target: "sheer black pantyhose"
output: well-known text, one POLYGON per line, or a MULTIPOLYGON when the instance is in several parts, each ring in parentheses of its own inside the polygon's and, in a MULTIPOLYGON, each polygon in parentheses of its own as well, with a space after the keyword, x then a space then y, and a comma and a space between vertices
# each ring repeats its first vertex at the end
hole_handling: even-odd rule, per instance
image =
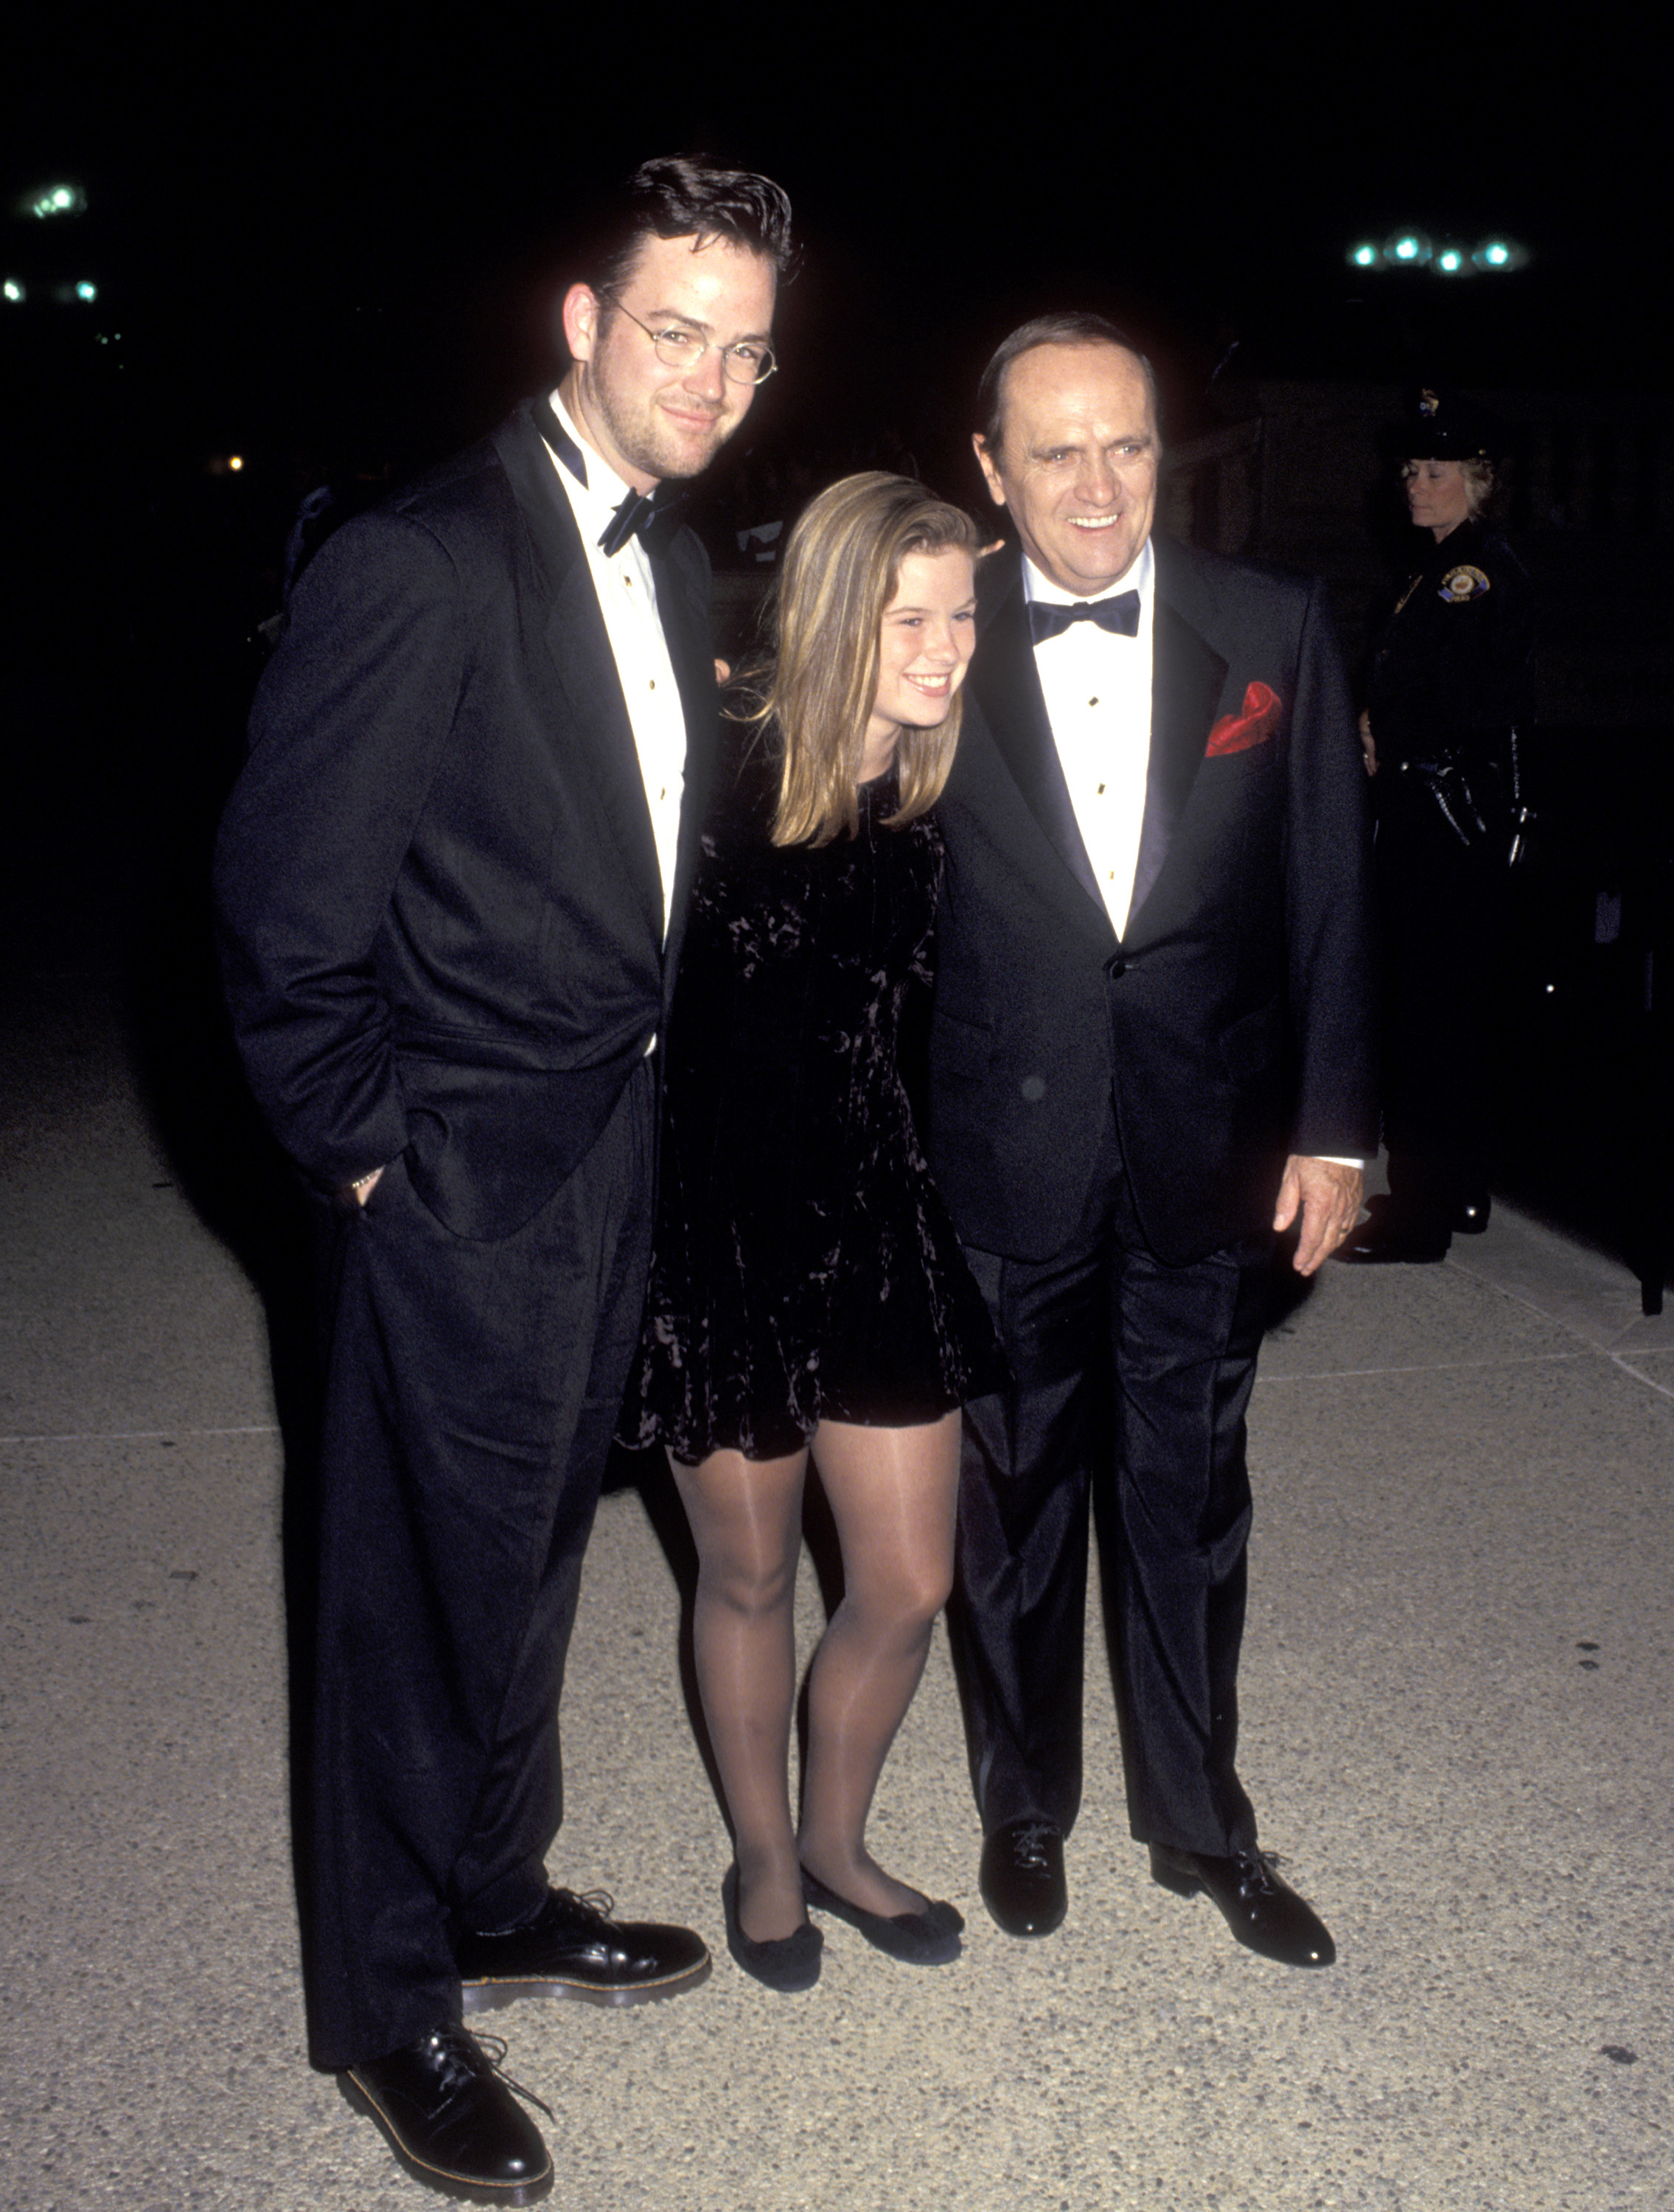
POLYGON ((704 1711, 735 1832, 741 1926, 755 1942, 789 1936, 804 1918, 798 1861, 849 1902, 889 1916, 923 1909, 924 1897, 878 1869, 864 1848, 865 1825, 882 1765, 922 1675, 933 1622, 951 1584, 960 1423, 956 1413, 925 1425, 888 1430, 826 1421, 815 1433, 812 1453, 837 1522, 846 1592, 821 1641, 809 1675, 810 1740, 800 1830, 793 1829, 786 1772, 797 1680, 792 1613, 807 1455, 749 1462, 735 1450, 715 1453, 696 1468, 673 1463, 701 1558, 694 1624, 695 1657, 704 1711))

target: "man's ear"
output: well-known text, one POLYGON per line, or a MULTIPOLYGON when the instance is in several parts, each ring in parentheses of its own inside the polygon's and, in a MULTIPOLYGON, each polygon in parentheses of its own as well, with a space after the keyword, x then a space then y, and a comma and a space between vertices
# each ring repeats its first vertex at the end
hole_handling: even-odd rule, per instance
POLYGON ((576 283, 566 292, 561 306, 561 317, 564 337, 573 360, 590 361, 593 355, 600 318, 600 303, 597 295, 586 284, 576 283))
POLYGON ((1007 504, 998 467, 991 452, 988 441, 983 433, 974 433, 972 439, 973 447, 993 502, 1001 507, 1007 504))

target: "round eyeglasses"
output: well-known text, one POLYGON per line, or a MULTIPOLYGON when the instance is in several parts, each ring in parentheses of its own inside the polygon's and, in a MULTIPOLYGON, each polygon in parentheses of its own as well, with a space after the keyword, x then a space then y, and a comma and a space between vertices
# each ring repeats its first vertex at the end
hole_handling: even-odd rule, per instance
MULTIPOLYGON (((715 343, 678 324, 655 330, 644 323, 612 295, 606 295, 611 304, 651 338, 658 360, 671 368, 689 372, 705 357, 715 343)), ((737 385, 759 385, 773 374, 777 365, 772 348, 761 341, 747 340, 719 348, 725 377, 737 385)))

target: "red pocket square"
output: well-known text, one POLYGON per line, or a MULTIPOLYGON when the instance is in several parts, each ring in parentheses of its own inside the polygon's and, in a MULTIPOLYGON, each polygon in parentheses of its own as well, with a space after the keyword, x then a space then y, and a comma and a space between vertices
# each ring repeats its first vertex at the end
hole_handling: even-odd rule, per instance
POLYGON ((1253 680, 1246 688, 1241 716, 1223 716, 1213 726, 1205 751, 1208 757, 1227 755, 1249 749, 1269 739, 1276 732, 1282 711, 1282 701, 1266 684, 1253 680))

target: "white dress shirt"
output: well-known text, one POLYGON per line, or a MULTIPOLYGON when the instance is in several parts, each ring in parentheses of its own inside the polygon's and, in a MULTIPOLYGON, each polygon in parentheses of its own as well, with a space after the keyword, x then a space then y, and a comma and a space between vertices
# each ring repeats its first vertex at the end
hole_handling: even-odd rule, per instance
POLYGON ((658 610, 653 577, 642 541, 636 536, 608 559, 598 542, 622 500, 632 490, 586 442, 555 390, 549 397, 555 412, 582 453, 588 477, 585 487, 556 453, 547 448, 579 531, 627 705, 652 823, 663 894, 664 933, 666 939, 678 839, 688 740, 682 708, 658 610))
MULTIPOLYGON (((1144 810, 1150 738, 1155 558, 1149 539, 1126 574, 1099 600, 1133 590, 1139 593, 1138 629, 1134 637, 1110 633, 1091 621, 1081 621, 1034 648, 1047 715, 1080 833, 1117 937, 1125 933, 1129 915, 1144 810)), ((1023 567, 1026 599, 1074 606, 1097 603, 1064 592, 1024 556, 1023 567)))
MULTIPOLYGON (((1155 560, 1149 538, 1129 571, 1098 599, 1135 590, 1139 593, 1138 627, 1131 639, 1083 620, 1033 648, 1047 714, 1080 832, 1116 933, 1119 939, 1127 927, 1144 811, 1151 731, 1155 560)), ((1064 592, 1023 556, 1026 599, 1073 605, 1094 603, 1064 592)), ((1323 1156, 1343 1166, 1362 1167, 1362 1159, 1345 1156, 1323 1156)))

